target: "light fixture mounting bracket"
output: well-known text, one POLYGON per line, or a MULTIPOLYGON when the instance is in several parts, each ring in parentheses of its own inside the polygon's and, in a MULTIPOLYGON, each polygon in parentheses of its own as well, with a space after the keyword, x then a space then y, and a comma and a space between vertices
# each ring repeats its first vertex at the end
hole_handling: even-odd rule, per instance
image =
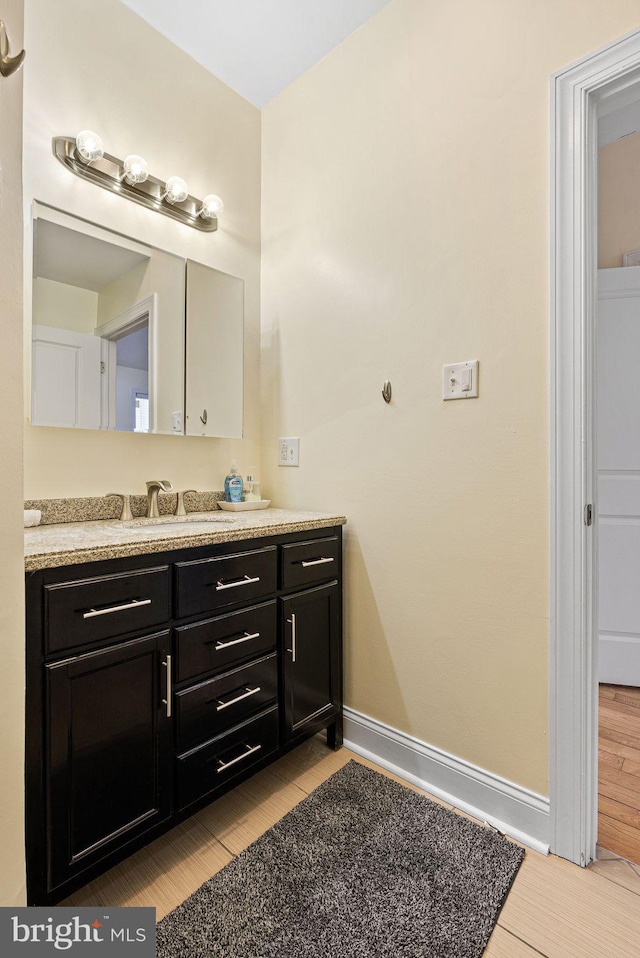
POLYGON ((180 204, 170 204, 164 201, 165 182, 149 174, 144 182, 132 185, 122 178, 123 161, 105 152, 102 158, 91 163, 84 163, 76 154, 76 140, 72 137, 59 136, 52 139, 53 155, 68 169, 76 175, 112 192, 200 231, 211 232, 218 230, 218 220, 216 216, 206 219, 197 214, 202 207, 202 201, 190 195, 180 204))

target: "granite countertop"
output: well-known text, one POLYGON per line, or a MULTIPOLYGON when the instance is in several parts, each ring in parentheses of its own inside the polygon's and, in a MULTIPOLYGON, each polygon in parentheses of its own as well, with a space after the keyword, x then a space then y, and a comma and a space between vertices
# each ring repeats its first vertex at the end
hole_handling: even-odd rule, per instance
POLYGON ((25 570, 31 571, 101 560, 168 551, 174 549, 237 541, 245 539, 311 530, 345 524, 347 519, 342 515, 268 508, 264 510, 233 513, 218 511, 198 513, 190 513, 188 517, 163 516, 160 520, 134 519, 130 521, 104 520, 50 524, 25 529, 25 570), (188 528, 194 522, 198 523, 197 527, 188 528))

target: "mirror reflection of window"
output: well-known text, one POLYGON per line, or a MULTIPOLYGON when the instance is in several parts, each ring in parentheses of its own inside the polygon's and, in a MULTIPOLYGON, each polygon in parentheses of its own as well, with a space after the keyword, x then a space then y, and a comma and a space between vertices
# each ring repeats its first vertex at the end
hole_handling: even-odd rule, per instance
POLYGON ((135 422, 134 432, 149 432, 149 403, 148 394, 137 392, 135 398, 134 408, 135 422))

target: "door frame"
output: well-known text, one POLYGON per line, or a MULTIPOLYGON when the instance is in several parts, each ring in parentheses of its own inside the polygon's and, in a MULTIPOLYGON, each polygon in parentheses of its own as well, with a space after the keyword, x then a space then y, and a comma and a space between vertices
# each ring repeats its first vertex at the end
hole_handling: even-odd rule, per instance
POLYGON ((114 430, 116 425, 116 344, 118 340, 142 327, 146 324, 148 331, 148 371, 149 419, 149 433, 153 433, 157 419, 157 293, 154 292, 147 297, 131 306, 121 314, 94 328, 94 334, 101 338, 101 356, 104 374, 101 379, 101 428, 114 430))
POLYGON ((640 97, 640 30, 627 35, 552 76, 551 103, 551 195, 550 468, 550 851, 583 866, 594 858, 597 834, 597 503, 595 392, 597 287, 597 116, 615 101, 617 106, 640 97), (585 525, 585 506, 594 504, 592 525, 585 525))

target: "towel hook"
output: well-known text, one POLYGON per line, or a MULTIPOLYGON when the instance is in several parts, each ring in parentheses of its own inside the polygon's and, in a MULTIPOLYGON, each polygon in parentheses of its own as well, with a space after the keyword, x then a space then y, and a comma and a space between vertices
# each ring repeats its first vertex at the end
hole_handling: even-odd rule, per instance
POLYGON ((382 394, 384 400, 388 405, 391 401, 392 395, 392 389, 390 381, 385 381, 383 385, 382 394))
POLYGON ((13 57, 9 56, 10 46, 8 36, 4 22, 0 19, 0 74, 4 77, 9 77, 21 67, 24 61, 26 53, 24 49, 17 55, 13 57))

